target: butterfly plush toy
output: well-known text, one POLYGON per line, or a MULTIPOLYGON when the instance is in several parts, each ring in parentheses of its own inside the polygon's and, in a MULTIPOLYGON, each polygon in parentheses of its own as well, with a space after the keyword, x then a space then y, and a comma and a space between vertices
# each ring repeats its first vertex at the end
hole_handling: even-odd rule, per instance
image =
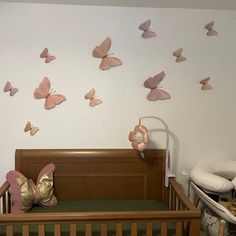
POLYGON ((100 45, 95 47, 92 53, 95 58, 99 58, 102 59, 99 68, 102 70, 107 70, 111 68, 111 67, 115 67, 121 65, 122 63, 123 62, 119 59, 115 57, 111 56, 113 54, 109 54, 109 51, 111 47, 111 40, 108 36, 100 45))
POLYGON ((3 91, 5 92, 9 92, 10 96, 14 96, 17 91, 18 93, 18 88, 14 88, 9 81, 7 81, 4 87, 3 91))
POLYGON ((141 36, 144 38, 149 38, 156 37, 157 35, 154 31, 150 30, 151 21, 150 19, 148 20, 143 23, 139 25, 139 29, 142 30, 143 30, 143 32, 141 36))
POLYGON ((188 60, 185 58, 187 57, 182 56, 183 48, 178 48, 177 50, 173 52, 173 56, 177 57, 176 58, 176 61, 177 63, 188 60))
POLYGON ((95 97, 95 90, 93 87, 89 92, 85 94, 85 99, 89 99, 90 100, 89 105, 89 106, 93 107, 102 103, 102 100, 99 99, 95 97))
POLYGON ((165 76, 165 72, 163 71, 153 77, 149 77, 144 83, 144 87, 150 89, 150 91, 147 96, 147 100, 151 101, 155 101, 160 100, 169 99, 171 98, 170 94, 163 90, 158 88, 157 87, 164 78, 165 76))
POLYGON ((30 209, 35 203, 43 207, 54 207, 57 203, 57 199, 54 194, 53 174, 55 170, 55 166, 53 163, 49 163, 41 170, 38 176, 36 184, 31 179, 27 179, 23 174, 18 171, 11 170, 7 173, 6 177, 7 181, 10 185, 9 190, 12 206, 11 207, 11 213, 15 214, 19 213, 23 213, 30 209))
POLYGON ((44 58, 45 59, 45 63, 49 63, 57 57, 54 56, 49 54, 48 50, 49 49, 45 48, 40 55, 40 58, 44 58))
POLYGON ((24 129, 24 132, 28 132, 29 131, 31 136, 32 136, 40 129, 37 127, 33 127, 29 121, 28 121, 24 129))
POLYGON ((48 78, 46 77, 44 77, 44 78, 37 88, 35 89, 34 94, 35 99, 45 99, 44 108, 48 110, 53 108, 61 103, 66 100, 65 96, 60 94, 54 94, 54 91, 50 90, 51 88, 50 82, 48 78))
POLYGON ((208 30, 206 34, 208 35, 206 36, 214 36, 218 35, 218 32, 214 29, 214 25, 215 23, 216 22, 213 21, 209 22, 209 23, 205 25, 205 29, 207 29, 208 30))

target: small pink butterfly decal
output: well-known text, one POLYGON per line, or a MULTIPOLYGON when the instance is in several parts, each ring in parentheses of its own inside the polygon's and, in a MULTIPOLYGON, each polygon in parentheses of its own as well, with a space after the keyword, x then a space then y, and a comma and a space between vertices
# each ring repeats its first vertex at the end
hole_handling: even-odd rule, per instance
POLYGON ((153 77, 149 77, 146 81, 145 79, 144 86, 146 88, 151 89, 147 96, 147 100, 151 101, 155 101, 160 100, 170 99, 172 97, 167 92, 161 89, 157 88, 157 87, 164 78, 165 76, 165 72, 163 71, 153 77))
POLYGON ((99 99, 95 97, 95 90, 93 87, 89 92, 85 94, 84 98, 87 99, 91 100, 90 101, 89 104, 89 106, 93 107, 102 103, 102 100, 99 99))
POLYGON ((186 57, 182 56, 183 48, 181 48, 183 47, 179 48, 175 51, 173 52, 173 56, 177 57, 176 58, 176 62, 178 63, 184 61, 188 60, 187 59, 186 57))
POLYGON ((208 35, 206 36, 214 36, 218 35, 218 32, 214 29, 214 25, 215 23, 216 22, 213 21, 209 22, 209 23, 205 25, 205 29, 207 29, 208 30, 206 34, 208 35))
POLYGON ((45 63, 49 63, 53 60, 57 58, 56 57, 52 55, 50 55, 47 48, 45 48, 40 55, 40 58, 45 58, 45 63))
POLYGON ((14 88, 9 81, 7 81, 4 87, 3 91, 6 92, 10 92, 10 96, 14 96, 17 91, 18 93, 18 88, 14 88))
POLYGON ((209 84, 210 77, 208 77, 200 81, 200 83, 202 86, 201 85, 201 90, 210 90, 214 88, 209 84))
POLYGON ((24 132, 28 132, 29 131, 31 136, 32 136, 40 129, 37 127, 33 127, 29 121, 28 121, 24 129, 24 132))
POLYGON ((157 34, 151 30, 150 29, 151 20, 150 19, 148 20, 143 23, 139 25, 139 29, 144 31, 141 36, 144 38, 149 38, 158 36, 157 35, 157 34))

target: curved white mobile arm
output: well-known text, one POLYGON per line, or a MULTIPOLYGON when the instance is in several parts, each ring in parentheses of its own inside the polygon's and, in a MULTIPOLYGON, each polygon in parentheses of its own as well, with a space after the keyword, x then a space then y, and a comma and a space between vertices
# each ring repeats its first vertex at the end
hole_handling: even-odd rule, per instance
MULTIPOLYGON (((168 187, 169 183, 169 177, 175 177, 175 174, 172 173, 169 166, 169 129, 165 121, 158 117, 154 116, 146 116, 139 118, 139 124, 141 124, 141 121, 145 119, 154 119, 160 121, 164 126, 166 133, 166 155, 165 172, 165 186, 168 187)), ((143 159, 144 158, 144 154, 145 153, 141 152, 140 153, 143 159)))

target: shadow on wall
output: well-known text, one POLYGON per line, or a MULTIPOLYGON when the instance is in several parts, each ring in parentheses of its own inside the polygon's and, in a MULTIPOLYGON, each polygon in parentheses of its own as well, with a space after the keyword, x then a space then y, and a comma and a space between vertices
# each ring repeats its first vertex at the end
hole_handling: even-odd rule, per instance
MULTIPOLYGON (((176 174, 179 169, 179 165, 178 167, 179 161, 179 141, 177 137, 173 132, 169 131, 169 135, 170 143, 173 145, 169 145, 170 158, 170 162, 172 171, 176 174)), ((166 136, 166 129, 149 129, 150 140, 149 143, 149 148, 159 149, 162 148, 166 148, 165 146, 161 145, 159 141, 151 138, 157 131, 158 133, 160 132, 164 133, 166 136)), ((163 144, 163 139, 162 142, 163 144)))

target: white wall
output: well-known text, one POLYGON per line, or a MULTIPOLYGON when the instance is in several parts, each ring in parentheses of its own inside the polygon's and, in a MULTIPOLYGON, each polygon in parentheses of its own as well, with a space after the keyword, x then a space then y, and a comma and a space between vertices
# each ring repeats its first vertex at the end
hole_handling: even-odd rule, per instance
MULTIPOLYGON (((236 154, 235 136, 236 130, 235 122, 236 118, 236 79, 235 75, 236 37, 236 11, 168 9, 97 7, 34 4, 0 3, 0 61, 1 85, 2 89, 8 79, 13 85, 19 88, 19 92, 13 97, 9 97, 5 92, 0 93, 1 114, 0 119, 0 181, 4 180, 6 172, 14 167, 14 153, 16 148, 131 148, 127 136, 136 124, 140 116, 154 115, 164 119, 169 126, 171 133, 171 156, 173 160, 173 167, 179 181, 186 185, 186 178, 180 173, 184 170, 189 171, 195 164, 223 158, 235 160, 236 154), (44 76, 48 76, 53 88, 67 97, 67 101, 53 109, 48 111, 43 108, 43 101, 37 100, 33 97, 34 90, 39 84, 44 76), (108 36, 112 38, 112 52, 123 61, 123 65, 107 71, 100 71, 98 67, 100 60, 92 57, 92 49, 108 36), (162 84, 163 88, 171 94, 171 100, 152 102, 145 100, 148 90, 143 87, 144 80, 162 71, 166 71, 166 77, 162 84), (152 20, 151 28, 157 32, 158 37, 146 40, 141 38, 138 25, 148 19, 152 20), (98 97, 103 100, 103 104, 93 108, 88 107, 88 101, 84 100, 84 94, 92 87, 96 88, 98 97), (46 64, 38 57, 44 47, 48 47, 51 53, 56 55, 57 59, 50 64, 46 64), (216 37, 207 37, 204 25, 212 20, 216 22, 215 28, 220 34, 216 37), (188 61, 176 64, 172 51, 182 46, 188 61), (204 92, 200 90, 199 80, 211 76, 212 91, 204 92), (24 127, 27 121, 40 128, 39 132, 34 136, 24 133, 24 127)), ((153 141, 151 147, 165 147, 163 132, 151 131, 151 137, 153 141)), ((150 129, 162 128, 162 124, 145 120, 144 124, 150 129)))

